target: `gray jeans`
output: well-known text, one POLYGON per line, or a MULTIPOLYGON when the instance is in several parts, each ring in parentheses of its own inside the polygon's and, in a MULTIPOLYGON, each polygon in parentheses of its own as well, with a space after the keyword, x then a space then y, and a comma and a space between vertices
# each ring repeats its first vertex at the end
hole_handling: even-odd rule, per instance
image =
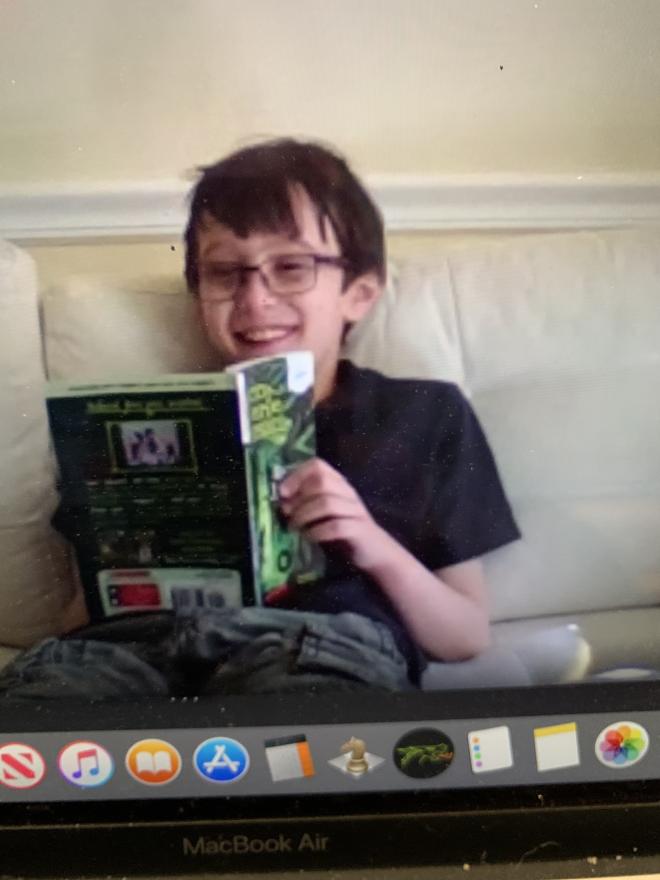
POLYGON ((369 687, 390 690, 410 690, 407 662, 401 654, 389 629, 383 624, 349 611, 333 615, 257 607, 223 610, 197 610, 183 614, 158 613, 136 615, 90 626, 64 639, 49 638, 24 653, 0 673, 0 696, 13 699, 39 700, 73 696, 96 699, 129 698, 140 695, 262 694, 276 692, 337 690, 369 687))

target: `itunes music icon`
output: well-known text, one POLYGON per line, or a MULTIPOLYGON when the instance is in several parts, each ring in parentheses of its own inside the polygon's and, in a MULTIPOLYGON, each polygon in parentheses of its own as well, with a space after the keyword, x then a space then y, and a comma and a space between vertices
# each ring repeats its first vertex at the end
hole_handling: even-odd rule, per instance
POLYGON ((96 787, 104 784, 112 777, 114 770, 114 762, 108 751, 96 743, 88 741, 76 741, 63 748, 58 757, 58 765, 61 773, 68 782, 82 788, 96 787))

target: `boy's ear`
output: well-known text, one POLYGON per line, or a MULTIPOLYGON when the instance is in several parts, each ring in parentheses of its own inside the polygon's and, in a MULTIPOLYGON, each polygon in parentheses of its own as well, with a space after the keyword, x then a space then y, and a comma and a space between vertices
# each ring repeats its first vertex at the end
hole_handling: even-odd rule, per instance
POLYGON ((367 273, 353 280, 342 296, 342 308, 345 321, 352 324, 358 322, 368 314, 375 305, 383 293, 383 285, 375 273, 367 273))

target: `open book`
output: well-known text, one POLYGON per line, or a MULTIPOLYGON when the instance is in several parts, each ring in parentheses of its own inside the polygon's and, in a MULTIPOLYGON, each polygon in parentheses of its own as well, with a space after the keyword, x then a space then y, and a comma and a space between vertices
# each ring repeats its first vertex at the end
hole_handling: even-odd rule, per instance
POLYGON ((190 607, 236 607, 267 602, 269 594, 285 586, 307 584, 324 571, 321 551, 287 526, 278 508, 278 483, 293 468, 316 454, 313 412, 313 355, 304 351, 245 362, 220 373, 167 375, 142 381, 49 383, 47 403, 53 441, 60 470, 62 506, 59 514, 74 545, 91 619, 96 620, 123 612, 190 607))

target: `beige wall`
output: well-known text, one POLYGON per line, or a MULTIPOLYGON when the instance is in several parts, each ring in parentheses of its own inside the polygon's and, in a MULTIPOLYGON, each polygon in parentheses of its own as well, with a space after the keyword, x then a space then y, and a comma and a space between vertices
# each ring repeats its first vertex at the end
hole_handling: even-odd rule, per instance
POLYGON ((256 135, 291 133, 328 139, 347 151, 361 172, 596 171, 660 169, 660 2, 656 0, 0 0, 0 184, 173 178, 256 135))
MULTIPOLYGON (((360 173, 576 172, 660 171, 660 0, 0 0, 0 190, 101 181, 132 181, 180 178, 193 166, 210 160, 256 136, 290 133, 327 139, 346 151, 360 173)), ((31 248, 45 285, 76 272, 143 273, 180 272, 180 242, 41 245, 31 248)), ((391 239, 393 255, 417 252, 421 237, 398 235, 391 239)))
MULTIPOLYGON (((42 244, 26 248, 35 259, 41 288, 64 284, 70 276, 81 274, 105 275, 116 278, 126 278, 144 276, 183 276, 184 251, 178 239, 173 241, 153 242, 48 245, 42 244)), ((436 248, 440 248, 445 244, 485 237, 516 234, 521 234, 509 231, 503 233, 482 233, 478 232, 397 234, 387 236, 388 256, 393 259, 403 259, 428 258, 436 248)))

